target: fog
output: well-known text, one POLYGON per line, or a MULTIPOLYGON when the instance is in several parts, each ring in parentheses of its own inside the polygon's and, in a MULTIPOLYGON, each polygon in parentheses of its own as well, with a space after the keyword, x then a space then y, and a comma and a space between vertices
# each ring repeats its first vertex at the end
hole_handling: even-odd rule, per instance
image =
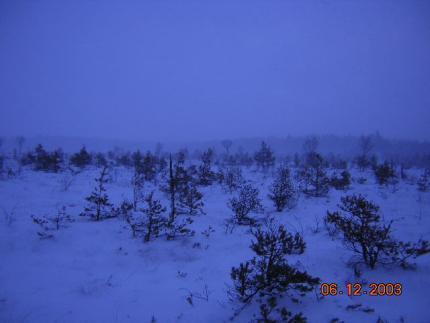
POLYGON ((52 1, 0 1, 0 136, 71 136, 156 141, 191 141, 236 138, 317 134, 356 135, 378 131, 387 137, 426 140, 430 140, 430 1, 255 1, 52 1))

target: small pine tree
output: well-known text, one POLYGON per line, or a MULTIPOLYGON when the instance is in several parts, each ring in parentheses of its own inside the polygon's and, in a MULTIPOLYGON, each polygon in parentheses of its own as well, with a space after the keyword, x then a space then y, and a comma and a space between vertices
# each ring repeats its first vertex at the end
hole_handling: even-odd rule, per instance
POLYGON ((331 177, 330 181, 330 185, 337 190, 344 190, 348 189, 351 183, 351 175, 348 170, 345 170, 341 172, 340 177, 339 177, 335 175, 331 177))
POLYGON ((267 322, 277 322, 283 319, 292 319, 287 322, 296 322, 300 318, 304 319, 300 313, 291 318, 291 313, 284 308, 278 306, 278 301, 287 295, 295 301, 297 296, 303 296, 308 292, 312 291, 314 286, 319 283, 319 278, 312 277, 306 272, 300 271, 289 264, 286 257, 292 254, 302 254, 305 249, 305 243, 302 237, 297 233, 293 235, 287 232, 283 225, 276 225, 270 220, 265 230, 259 229, 252 231, 255 240, 252 241, 251 248, 256 255, 251 260, 232 268, 231 275, 234 287, 230 291, 231 296, 243 303, 250 304, 255 298, 260 305, 260 313, 263 318, 258 321, 267 322))
POLYGON ((187 186, 185 186, 179 197, 179 208, 181 212, 191 215, 195 215, 199 213, 204 215, 203 206, 204 208, 203 198, 203 194, 198 190, 196 186, 193 182, 189 182, 187 186))
POLYGON ((32 215, 32 219, 34 223, 38 225, 42 230, 37 232, 37 233, 41 239, 47 239, 52 238, 55 236, 49 232, 61 230, 59 229, 67 227, 67 224, 74 221, 70 215, 66 213, 66 208, 67 207, 63 206, 57 210, 57 214, 53 216, 47 216, 39 217, 32 215))
POLYGON ((49 154, 40 143, 35 149, 35 170, 44 170, 48 169, 48 166, 47 166, 49 158, 49 154))
POLYGON ((61 149, 57 149, 50 154, 49 159, 49 164, 48 169, 51 171, 55 172, 59 172, 61 168, 61 164, 63 163, 63 153, 61 149))
POLYGON ((399 263, 403 266, 408 266, 407 259, 417 257, 430 252, 430 246, 428 241, 420 240, 416 244, 400 242, 394 239, 391 235, 391 230, 392 221, 388 224, 380 223, 379 206, 367 200, 361 195, 353 195, 340 198, 342 203, 339 207, 342 212, 327 212, 327 216, 325 220, 329 230, 334 234, 339 232, 343 234, 343 241, 346 246, 355 253, 360 255, 366 265, 373 269, 378 263, 387 264, 399 263))
POLYGON ((174 167, 172 157, 170 154, 169 163, 168 185, 164 189, 170 198, 170 213, 166 225, 168 231, 167 235, 168 239, 174 239, 178 235, 192 235, 195 233, 187 227, 187 226, 194 221, 189 217, 180 217, 178 210, 178 200, 184 191, 189 181, 189 177, 184 166, 185 156, 181 153, 174 167))
POLYGON ((266 170, 270 167, 274 166, 275 162, 275 157, 270 147, 263 141, 261 144, 260 150, 255 153, 254 158, 256 162, 257 166, 264 170, 266 170))
POLYGON ((240 190, 238 198, 237 196, 229 200, 228 205, 234 214, 233 222, 240 225, 251 225, 255 223, 255 220, 249 217, 250 212, 261 212, 263 209, 259 195, 258 189, 249 184, 245 184, 240 190))
POLYGON ((96 221, 98 221, 106 218, 113 217, 112 205, 109 201, 108 195, 106 194, 106 190, 105 186, 108 181, 108 167, 103 167, 99 177, 95 178, 96 186, 90 196, 86 198, 88 205, 81 214, 81 216, 86 216, 96 221))
POLYGON ((91 163, 92 159, 91 155, 88 153, 84 145, 79 152, 75 154, 70 157, 70 162, 75 166, 80 168, 84 168, 91 163))
POLYGON ((199 184, 204 186, 208 186, 212 184, 216 177, 216 175, 212 170, 212 164, 213 154, 214 156, 213 150, 209 148, 209 149, 202 154, 201 158, 201 162, 202 162, 198 169, 199 184))
POLYGON ((384 162, 384 163, 375 167, 374 172, 378 184, 383 185, 395 184, 397 181, 397 177, 393 165, 387 162, 384 162))
POLYGON ((278 212, 281 212, 285 207, 290 206, 290 208, 293 204, 294 199, 296 195, 290 176, 290 170, 286 167, 280 167, 277 171, 276 177, 274 181, 270 187, 268 197, 273 201, 278 212))
POLYGON ((329 188, 329 180, 326 173, 323 158, 319 153, 311 152, 306 155, 306 159, 299 171, 298 176, 302 181, 303 185, 303 191, 306 195, 310 196, 319 197, 327 195, 329 188))
POLYGON ((46 171, 57 172, 61 169, 61 165, 63 161, 63 155, 62 150, 58 149, 51 153, 46 151, 41 144, 36 146, 34 153, 29 153, 21 159, 22 165, 33 164, 36 171, 46 171))
POLYGON ((70 215, 66 213, 66 208, 67 207, 63 206, 62 207, 58 209, 57 214, 53 217, 51 218, 51 222, 52 222, 56 230, 58 230, 63 227, 65 227, 68 225, 66 224, 74 221, 70 215))
POLYGON ((163 215, 166 210, 166 208, 162 206, 159 200, 154 200, 153 196, 154 192, 153 191, 146 196, 144 200, 147 207, 140 210, 146 215, 145 228, 144 241, 147 242, 153 237, 157 237, 165 225, 166 221, 163 215))

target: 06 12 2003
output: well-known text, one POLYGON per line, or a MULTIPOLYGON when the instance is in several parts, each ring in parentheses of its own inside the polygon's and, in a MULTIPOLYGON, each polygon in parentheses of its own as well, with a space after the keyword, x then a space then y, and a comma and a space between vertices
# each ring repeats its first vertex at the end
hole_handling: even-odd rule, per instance
POLYGON ((360 296, 364 295, 375 296, 401 296, 403 292, 403 287, 401 283, 371 283, 367 285, 364 285, 360 283, 347 283, 344 288, 339 287, 338 283, 322 283, 320 286, 320 291, 323 296, 340 296, 344 295, 349 296, 360 296))

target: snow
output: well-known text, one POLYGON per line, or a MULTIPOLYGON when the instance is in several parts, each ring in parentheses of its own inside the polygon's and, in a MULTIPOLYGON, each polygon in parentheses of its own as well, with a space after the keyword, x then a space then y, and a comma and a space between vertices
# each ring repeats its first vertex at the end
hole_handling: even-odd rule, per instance
MULTIPOLYGON (((230 234, 225 232, 224 221, 231 215, 226 202, 232 196, 217 185, 203 189, 206 215, 196 216, 192 227, 196 232, 195 236, 169 241, 162 237, 148 243, 132 238, 126 222, 120 219, 93 222, 78 216, 85 206, 85 198, 92 190, 98 169, 88 169, 77 175, 68 191, 63 191, 61 181, 64 174, 43 173, 25 169, 17 178, 0 181, 1 212, 13 213, 15 220, 10 224, 2 217, 0 224, 0 322, 150 322, 153 316, 158 322, 228 322, 240 304, 230 301, 227 292, 231 285, 230 268, 252 257, 250 247, 251 236, 247 227, 238 227, 230 234), (36 233, 39 228, 31 221, 31 215, 53 215, 63 204, 76 221, 56 232, 53 240, 40 240, 36 233), (210 226, 216 231, 207 237, 201 233, 210 226)), ((290 257, 289 261, 325 282, 335 282, 344 287, 347 282, 398 282, 403 284, 404 293, 399 297, 343 296, 317 297, 320 291, 306 295, 298 305, 285 300, 287 307, 294 313, 302 311, 310 322, 328 322, 335 318, 347 322, 375 322, 379 317, 390 322, 429 322, 430 256, 424 256, 416 260, 417 266, 415 270, 379 267, 374 270, 364 269, 360 278, 355 278, 353 270, 347 264, 352 255, 340 242, 328 236, 322 222, 327 210, 334 210, 345 192, 331 190, 327 198, 308 198, 301 196, 295 209, 277 213, 266 196, 272 177, 247 169, 244 176, 259 187, 266 211, 289 229, 303 234, 307 247, 303 255, 290 257), (346 308, 357 303, 362 305, 354 310, 346 308), (367 313, 362 308, 370 308, 374 310, 367 313)), ((421 238, 430 240, 430 193, 418 193, 415 185, 401 180, 397 187, 382 188, 375 183, 372 175, 353 172, 353 179, 363 175, 369 180, 364 184, 354 183, 348 193, 361 193, 379 205, 386 221, 394 220, 395 236, 411 242, 421 238)), ((130 186, 131 171, 118 167, 113 182, 108 185, 107 192, 116 205, 126 198, 131 199, 132 190, 130 186)), ((254 303, 234 318, 238 322, 249 322, 258 307, 254 303)), ((164 205, 168 207, 168 201, 161 193, 157 193, 164 205)), ((409 174, 417 176, 421 170, 409 170, 409 174)))

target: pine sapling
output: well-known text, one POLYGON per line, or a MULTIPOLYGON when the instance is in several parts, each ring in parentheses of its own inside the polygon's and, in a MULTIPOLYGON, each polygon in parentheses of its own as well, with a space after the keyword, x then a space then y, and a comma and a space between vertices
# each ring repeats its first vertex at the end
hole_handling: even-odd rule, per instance
POLYGON ((276 159, 272 150, 268 144, 267 144, 263 141, 261 144, 260 150, 255 153, 254 156, 257 166, 263 170, 266 170, 271 167, 275 165, 275 159, 276 159))
POLYGON ((306 155, 306 161, 302 164, 298 173, 298 176, 301 180, 303 184, 303 191, 306 195, 315 197, 319 197, 327 195, 329 188, 329 180, 326 173, 323 157, 319 154, 315 152, 311 152, 306 155))
POLYGON ((277 211, 280 212, 287 206, 292 207, 296 194, 293 184, 290 177, 290 170, 286 167, 280 167, 277 172, 276 177, 269 189, 269 194, 268 196, 274 203, 277 211))
POLYGON ((399 264, 404 267, 409 266, 408 259, 412 259, 430 252, 430 246, 428 241, 420 240, 417 243, 403 242, 397 240, 392 237, 392 222, 386 223, 381 222, 381 218, 379 214, 379 206, 367 200, 361 195, 346 196, 341 198, 340 211, 332 212, 328 212, 325 221, 328 227, 333 235, 342 234, 345 246, 361 257, 365 264, 373 270, 378 263, 384 265, 395 264, 399 264))
POLYGON ((66 228, 68 223, 75 222, 70 215, 66 211, 66 207, 62 206, 57 212, 55 216, 46 216, 38 217, 33 215, 31 216, 34 223, 38 225, 42 230, 37 232, 37 233, 41 239, 47 239, 55 237, 51 232, 60 230, 60 228, 66 228))
POLYGON ((240 190, 238 198, 237 196, 229 200, 228 205, 234 213, 233 219, 234 223, 241 225, 251 225, 255 223, 254 219, 249 217, 251 212, 261 212, 263 209, 259 195, 258 189, 249 184, 245 184, 240 190))
POLYGON ((212 162, 213 156, 214 154, 212 149, 209 149, 203 153, 201 157, 201 164, 198 169, 199 183, 199 184, 204 186, 208 186, 212 184, 216 177, 216 175, 212 170, 212 162))
POLYGON ((169 196, 170 200, 170 213, 166 224, 167 234, 167 238, 170 240, 179 235, 193 235, 194 231, 190 230, 187 226, 194 221, 189 217, 180 216, 180 212, 178 212, 178 198, 183 192, 189 180, 189 177, 186 170, 183 166, 184 162, 183 154, 180 154, 179 159, 174 168, 172 158, 170 154, 169 165, 169 171, 168 184, 165 190, 169 196))
POLYGON ((384 163, 375 167, 374 172, 378 184, 383 185, 396 184, 397 182, 397 177, 393 165, 387 162, 384 162, 384 163))
POLYGON ((90 196, 86 198, 88 205, 80 215, 89 217, 93 220, 97 221, 115 216, 115 213, 113 211, 113 205, 109 202, 109 198, 106 192, 105 186, 108 181, 108 167, 104 166, 99 176, 95 180, 96 186, 90 196))
POLYGON ((297 269, 290 265, 286 259, 288 255, 297 254, 302 254, 306 246, 301 235, 297 233, 293 235, 287 232, 284 226, 275 224, 273 221, 269 221, 264 229, 259 228, 252 231, 254 238, 251 245, 251 248, 255 255, 252 259, 232 268, 231 275, 233 282, 233 287, 229 295, 234 299, 238 300, 246 305, 255 300, 260 304, 260 313, 262 317, 260 321, 265 322, 276 322, 287 318, 291 319, 298 318, 302 318, 301 313, 294 316, 285 308, 278 306, 278 301, 287 295, 294 301, 300 296, 304 296, 304 294, 313 290, 314 286, 319 283, 319 279, 311 276, 306 272, 297 269))
POLYGON ((204 208, 203 198, 203 194, 198 190, 196 186, 193 182, 189 182, 184 188, 179 197, 179 205, 180 211, 190 215, 195 215, 199 213, 204 215, 203 206, 204 208))
POLYGON ((146 207, 140 210, 146 215, 145 224, 145 230, 144 241, 147 242, 153 237, 158 237, 159 234, 164 227, 166 222, 165 218, 163 216, 166 210, 166 208, 162 206, 159 200, 155 200, 153 197, 154 192, 153 191, 145 197, 144 202, 145 200, 146 207))
POLYGON ((341 172, 340 176, 335 175, 331 177, 330 181, 330 185, 337 190, 344 190, 348 189, 351 183, 351 174, 346 170, 345 170, 341 172))

